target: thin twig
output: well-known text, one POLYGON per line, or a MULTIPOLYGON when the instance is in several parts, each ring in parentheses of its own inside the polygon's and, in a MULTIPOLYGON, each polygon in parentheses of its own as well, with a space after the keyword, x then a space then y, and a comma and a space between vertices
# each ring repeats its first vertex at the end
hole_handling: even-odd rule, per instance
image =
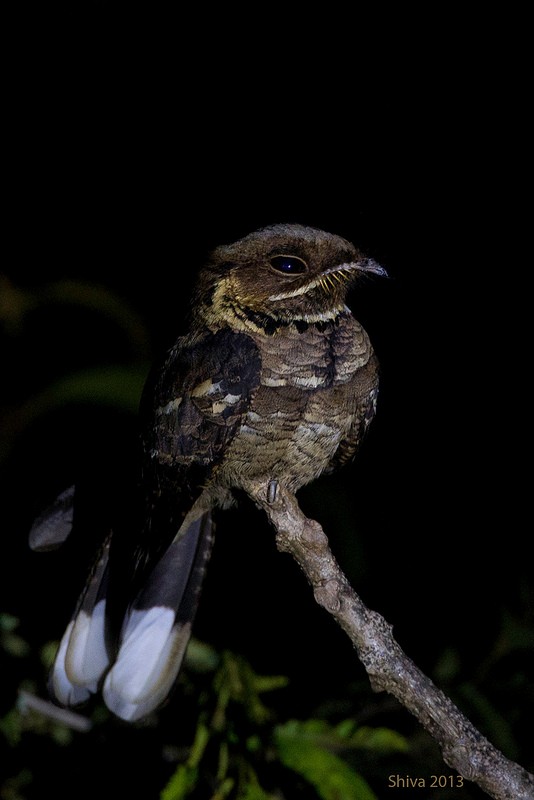
POLYGON ((92 721, 88 718, 77 713, 59 707, 25 690, 19 690, 18 707, 21 713, 26 713, 30 710, 36 711, 54 721, 62 724, 74 730, 82 732, 88 732, 92 727, 92 721))

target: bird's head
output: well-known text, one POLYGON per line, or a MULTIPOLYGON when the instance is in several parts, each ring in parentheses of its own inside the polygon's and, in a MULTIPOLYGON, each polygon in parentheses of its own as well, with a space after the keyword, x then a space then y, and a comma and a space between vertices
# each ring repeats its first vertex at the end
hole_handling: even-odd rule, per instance
POLYGON ((312 322, 333 319, 343 309, 349 286, 362 274, 369 273, 385 275, 385 270, 374 261, 364 256, 348 241, 341 237, 310 227, 294 224, 280 224, 258 230, 231 244, 218 247, 200 276, 198 298, 207 318, 218 319, 232 315, 242 319, 257 320, 265 317, 286 324, 297 321, 312 322))

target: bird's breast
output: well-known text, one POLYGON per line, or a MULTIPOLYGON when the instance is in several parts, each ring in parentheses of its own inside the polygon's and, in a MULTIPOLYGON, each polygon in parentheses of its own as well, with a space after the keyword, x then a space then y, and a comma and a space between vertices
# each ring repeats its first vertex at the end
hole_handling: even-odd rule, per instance
POLYGON ((285 329, 280 335, 256 339, 262 358, 260 385, 232 443, 222 468, 226 484, 239 485, 239 477, 277 479, 293 490, 318 477, 328 466, 340 443, 352 428, 361 398, 360 381, 372 352, 367 334, 352 316, 348 315, 329 331, 312 329, 300 334, 285 329))
POLYGON ((261 385, 265 387, 296 387, 305 390, 324 389, 348 381, 355 372, 367 362, 371 349, 368 337, 361 325, 354 319, 350 313, 346 313, 326 327, 319 325, 310 325, 305 332, 299 333, 292 328, 283 329, 273 336, 260 336, 254 337, 259 348, 262 360, 261 385))

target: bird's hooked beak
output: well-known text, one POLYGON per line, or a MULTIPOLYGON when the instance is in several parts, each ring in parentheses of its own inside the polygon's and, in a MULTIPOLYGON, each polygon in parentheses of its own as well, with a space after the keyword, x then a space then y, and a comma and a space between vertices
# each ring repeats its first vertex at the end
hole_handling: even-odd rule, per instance
POLYGON ((328 292, 328 287, 335 290, 337 282, 338 285, 343 283, 350 284, 356 279, 358 273, 372 273, 381 276, 387 277, 387 271, 371 258, 363 258, 358 261, 344 263, 328 269, 322 272, 309 287, 319 285, 328 292))
POLYGON ((372 273, 382 277, 388 277, 388 274, 386 270, 374 260, 369 258, 363 258, 361 261, 355 262, 349 266, 359 271, 372 273))

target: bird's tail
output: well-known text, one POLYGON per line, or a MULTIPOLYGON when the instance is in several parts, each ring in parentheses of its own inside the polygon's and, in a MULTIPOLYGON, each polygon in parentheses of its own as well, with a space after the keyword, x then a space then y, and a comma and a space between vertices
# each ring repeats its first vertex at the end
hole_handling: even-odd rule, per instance
POLYGON ((103 545, 75 610, 62 638, 49 679, 49 691, 53 699, 64 706, 75 706, 89 699, 90 695, 96 692, 102 677, 111 663, 107 641, 106 606, 109 572, 109 554, 111 539, 110 533, 103 545))
POLYGON ((127 610, 119 637, 118 647, 112 652, 107 631, 110 539, 106 540, 71 621, 64 634, 51 672, 50 689, 53 698, 62 705, 74 706, 85 701, 102 686, 104 701, 113 713, 126 721, 135 721, 147 715, 161 704, 170 692, 177 677, 189 639, 213 538, 213 528, 210 511, 194 505, 185 518, 176 536, 154 565, 141 589, 127 610))
POLYGON ((210 511, 198 510, 194 506, 185 519, 176 537, 161 557, 128 612, 124 622, 118 654, 105 680, 103 694, 106 705, 118 716, 129 721, 140 719, 162 703, 170 692, 177 677, 190 636, 206 566, 211 550, 213 531, 210 511))

